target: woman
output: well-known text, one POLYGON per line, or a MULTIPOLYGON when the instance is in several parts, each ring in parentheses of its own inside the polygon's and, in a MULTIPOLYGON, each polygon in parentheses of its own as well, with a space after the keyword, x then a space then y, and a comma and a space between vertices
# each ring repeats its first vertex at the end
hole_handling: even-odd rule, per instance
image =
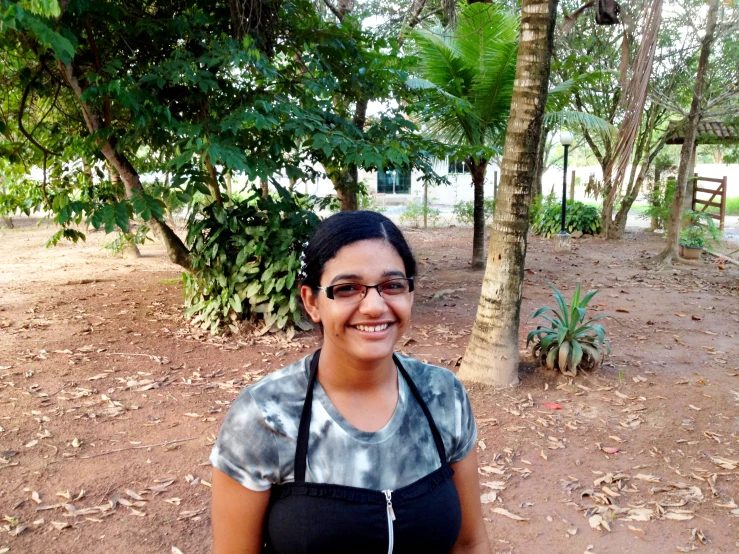
POLYGON ((323 329, 323 345, 319 351, 274 373, 242 391, 229 410, 213 451, 212 516, 214 554, 279 553, 490 553, 480 505, 476 450, 476 427, 467 395, 459 380, 450 371, 393 354, 393 348, 408 326, 413 300, 415 261, 402 234, 388 218, 373 212, 342 212, 324 220, 307 247, 301 297, 308 315, 323 329))

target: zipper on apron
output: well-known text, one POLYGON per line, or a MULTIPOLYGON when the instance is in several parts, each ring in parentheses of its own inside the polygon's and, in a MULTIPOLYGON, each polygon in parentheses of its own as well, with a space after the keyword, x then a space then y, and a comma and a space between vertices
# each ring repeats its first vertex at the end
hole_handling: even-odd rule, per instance
POLYGON ((388 535, 389 539, 388 550, 388 554, 392 554, 394 546, 394 533, 393 522, 396 518, 393 508, 392 503, 392 491, 388 489, 383 491, 385 495, 386 499, 386 507, 388 526, 388 535))

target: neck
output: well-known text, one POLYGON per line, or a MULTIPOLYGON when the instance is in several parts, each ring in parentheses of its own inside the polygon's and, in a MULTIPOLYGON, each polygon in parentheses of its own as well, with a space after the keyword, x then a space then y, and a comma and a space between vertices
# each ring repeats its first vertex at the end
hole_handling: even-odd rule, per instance
POLYGON ((336 391, 357 392, 374 390, 387 385, 397 380, 397 370, 391 355, 381 359, 368 361, 356 359, 332 348, 330 344, 325 341, 320 356, 318 371, 319 380, 324 389, 330 389, 336 391))

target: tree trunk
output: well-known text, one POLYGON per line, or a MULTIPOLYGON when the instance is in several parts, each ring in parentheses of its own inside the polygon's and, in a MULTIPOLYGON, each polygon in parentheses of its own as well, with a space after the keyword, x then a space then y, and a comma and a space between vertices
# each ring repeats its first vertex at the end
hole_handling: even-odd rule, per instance
POLYGON ((14 227, 14 223, 12 217, 8 216, 4 216, 0 217, 0 227, 4 227, 8 229, 13 229, 14 227))
POLYGON ((217 173, 215 168, 211 161, 209 153, 205 158, 206 167, 207 167, 209 175, 208 186, 213 196, 214 201, 221 206, 223 206, 223 201, 217 177, 217 173))
POLYGON ((519 51, 517 61, 515 83, 501 170, 501 182, 496 213, 492 227, 488 258, 476 317, 471 336, 460 371, 460 378, 499 386, 515 385, 518 381, 519 340, 518 335, 531 196, 531 188, 534 182, 545 106, 547 97, 556 12, 557 0, 523 0, 519 51))
POLYGON ((260 185, 261 193, 263 198, 267 198, 269 197, 269 193, 268 182, 264 179, 260 179, 260 185))
POLYGON ((548 128, 544 127, 541 134, 539 145, 539 152, 537 158, 537 166, 536 168, 534 185, 531 190, 532 199, 542 195, 543 186, 542 182, 546 164, 545 156, 546 154, 546 142, 549 130, 548 128))
MULTIPOLYGON (((341 211, 354 211, 358 210, 358 191, 359 187, 358 176, 358 168, 355 163, 351 165, 343 171, 339 181, 340 185, 337 187, 335 182, 336 193, 339 199, 341 211)), ((361 133, 366 123, 366 114, 369 100, 365 98, 361 98, 356 101, 353 123, 361 133)))
POLYGON ((705 79, 717 20, 718 0, 709 0, 709 8, 706 26, 706 32, 702 42, 693 96, 689 114, 684 129, 684 142, 681 149, 681 154, 677 180, 674 196, 670 212, 670 217, 667 232, 667 242, 664 250, 658 255, 657 260, 667 264, 678 256, 677 250, 682 217, 683 201, 685 194, 694 147, 697 128, 701 115, 701 105, 705 87, 705 79))
MULTIPOLYGON (((141 256, 140 252, 136 244, 127 243, 121 251, 121 255, 126 258, 137 258, 141 256)), ((120 177, 116 170, 112 166, 111 164, 106 162, 108 169, 111 184, 114 189, 121 181, 120 177)), ((126 198, 131 198, 131 193, 129 187, 124 184, 126 198)), ((131 234, 131 224, 129 220, 129 224, 126 233, 131 234)))
MULTIPOLYGON (((115 150, 113 137, 98 141, 98 147, 105 158, 116 170, 123 181, 127 191, 143 191, 139 175, 127 159, 124 154, 115 150)), ((157 238, 164 244, 170 261, 187 269, 191 269, 190 254, 181 239, 164 223, 153 217, 148 222, 157 238)), ((89 131, 92 135, 102 128, 100 115, 95 108, 82 99, 84 91, 72 65, 68 65, 58 61, 58 67, 80 103, 81 110, 89 131)))
POLYGON ((697 143, 693 147, 687 172, 688 177, 683 201, 683 210, 688 210, 692 209, 692 200, 696 184, 695 177, 695 167, 697 155, 697 143))
POLYGON ((338 182, 334 181, 335 188, 340 205, 340 211, 358 211, 358 197, 357 193, 358 175, 358 170, 356 165, 352 164, 350 167, 343 171, 339 177, 338 182))
POLYGON ((487 160, 481 158, 478 162, 474 162, 469 158, 465 161, 471 174, 474 190, 473 215, 473 238, 472 259, 471 264, 473 268, 481 268, 485 267, 485 253, 484 249, 485 227, 484 200, 484 184, 487 165, 487 160))

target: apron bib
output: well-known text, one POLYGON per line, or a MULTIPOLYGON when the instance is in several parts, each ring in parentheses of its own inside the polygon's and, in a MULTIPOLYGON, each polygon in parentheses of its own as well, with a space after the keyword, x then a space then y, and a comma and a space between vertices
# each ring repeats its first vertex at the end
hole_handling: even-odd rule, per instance
POLYGON ((320 354, 319 349, 311 359, 309 381, 299 427, 295 461, 295 481, 272 487, 270 501, 264 525, 265 554, 417 554, 447 554, 456 542, 461 528, 461 506, 454 482, 451 478, 454 472, 447 462, 443 442, 429 410, 420 393, 398 358, 393 354, 393 359, 428 421, 441 463, 441 467, 417 481, 398 489, 381 491, 333 484, 310 483, 305 480, 312 401, 320 354))

